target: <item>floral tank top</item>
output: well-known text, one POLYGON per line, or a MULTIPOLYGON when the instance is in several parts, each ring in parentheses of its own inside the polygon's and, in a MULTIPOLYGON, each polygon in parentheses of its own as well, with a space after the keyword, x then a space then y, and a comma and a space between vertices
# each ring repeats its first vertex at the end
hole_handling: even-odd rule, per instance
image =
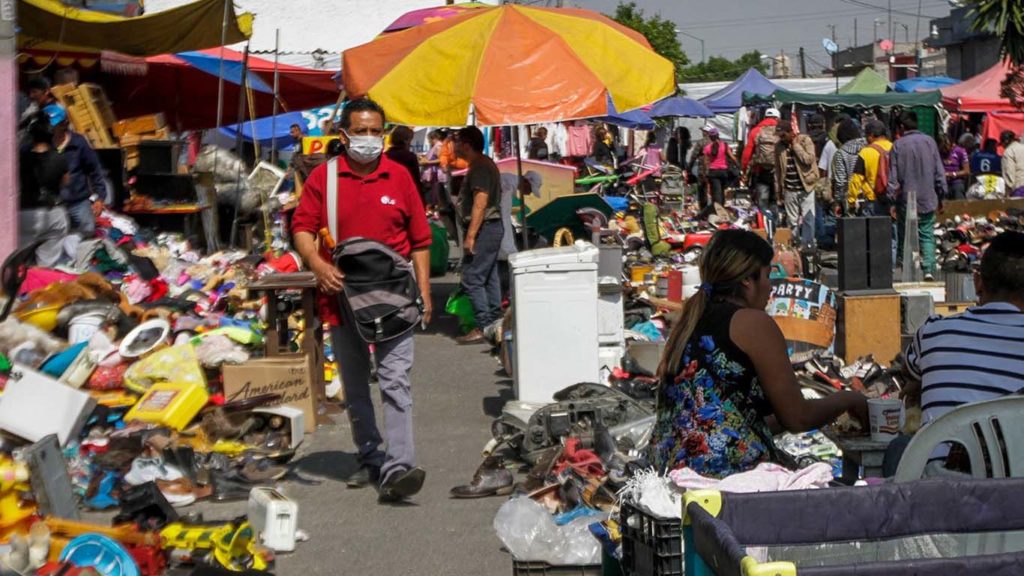
POLYGON ((657 404, 657 417, 650 447, 651 462, 661 474, 685 466, 704 476, 719 478, 751 469, 761 462, 773 459, 775 448, 764 418, 773 412, 757 379, 753 365, 748 356, 733 343, 729 335, 730 322, 740 307, 727 302, 711 301, 685 347, 680 372, 673 377, 666 377, 659 389, 657 404))

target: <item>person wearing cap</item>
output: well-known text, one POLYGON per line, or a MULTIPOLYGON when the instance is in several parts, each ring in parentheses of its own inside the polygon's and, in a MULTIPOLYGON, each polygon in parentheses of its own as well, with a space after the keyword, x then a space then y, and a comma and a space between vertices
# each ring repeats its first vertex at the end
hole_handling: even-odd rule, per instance
POLYGON ((85 239, 91 239, 95 234, 95 220, 92 205, 95 200, 106 201, 108 196, 103 169, 96 154, 85 137, 70 129, 66 113, 63 107, 57 104, 50 104, 44 108, 53 129, 53 140, 55 148, 65 159, 68 166, 69 178, 65 186, 61 190, 61 200, 65 205, 72 230, 85 239))
POLYGON ((795 133, 790 122, 780 121, 774 129, 779 138, 775 148, 775 166, 774 173, 776 189, 781 191, 786 215, 787 224, 796 234, 802 244, 813 245, 816 205, 813 191, 816 183, 820 177, 817 165, 814 143, 808 135, 795 133))
POLYGON ((1024 145, 1019 140, 1016 134, 1008 129, 1001 133, 1000 142, 1004 149, 1002 160, 1002 171, 1007 197, 1024 197, 1024 145))
POLYGON ((68 179, 68 168, 64 158, 54 150, 52 130, 49 116, 44 112, 39 111, 27 118, 26 131, 28 146, 19 153, 19 202, 18 223, 19 245, 23 247, 38 243, 35 251, 36 263, 43 267, 52 267, 58 263, 62 255, 62 242, 68 231, 68 218, 60 199, 60 190, 68 179))
POLYGON ((780 114, 777 108, 768 108, 765 112, 764 119, 749 131, 747 141, 741 156, 741 169, 749 186, 753 187, 754 197, 760 209, 764 210, 768 208, 773 196, 772 192, 774 185, 774 159, 773 155, 774 145, 777 139, 775 135, 775 128, 779 121, 780 114), (759 143, 762 150, 762 154, 756 154, 759 143))

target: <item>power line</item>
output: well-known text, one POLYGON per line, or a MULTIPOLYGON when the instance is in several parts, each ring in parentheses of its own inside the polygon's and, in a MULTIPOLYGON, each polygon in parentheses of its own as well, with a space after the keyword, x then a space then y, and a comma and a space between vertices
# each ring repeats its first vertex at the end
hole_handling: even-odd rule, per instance
POLYGON ((845 3, 881 11, 892 12, 890 13, 901 15, 918 18, 917 17, 932 19, 941 18, 938 16, 932 16, 899 10, 895 8, 891 9, 891 10, 887 7, 872 4, 859 0, 839 0, 845 3))
MULTIPOLYGON (((768 16, 756 18, 746 17, 704 21, 700 22, 693 22, 677 25, 681 29, 718 28, 733 25, 762 25, 766 23, 783 23, 787 22, 811 20, 826 16, 837 18, 866 15, 879 11, 886 12, 886 8, 878 9, 871 6, 871 11, 859 10, 808 12, 797 15, 768 16)), ((907 8, 917 7, 915 2, 914 5, 900 6, 907 8)), ((945 4, 945 0, 939 0, 939 4, 945 4)), ((856 4, 862 8, 867 8, 872 5, 863 6, 856 4)), ((839 0, 845 2, 848 0, 839 0)))

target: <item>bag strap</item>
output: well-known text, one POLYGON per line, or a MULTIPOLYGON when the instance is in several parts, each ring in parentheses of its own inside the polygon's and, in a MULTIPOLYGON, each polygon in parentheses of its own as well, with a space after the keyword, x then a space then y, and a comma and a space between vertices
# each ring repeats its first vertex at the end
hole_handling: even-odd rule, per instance
POLYGON ((338 188, 337 157, 330 159, 327 163, 327 179, 326 194, 328 229, 332 239, 335 243, 339 243, 338 228, 338 188))

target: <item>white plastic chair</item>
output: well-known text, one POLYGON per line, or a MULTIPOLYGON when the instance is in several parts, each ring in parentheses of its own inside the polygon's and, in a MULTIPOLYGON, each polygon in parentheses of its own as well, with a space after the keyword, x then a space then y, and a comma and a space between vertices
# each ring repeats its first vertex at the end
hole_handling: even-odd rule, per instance
MULTIPOLYGON (((969 458, 972 476, 978 478, 1024 477, 1024 396, 1013 395, 995 399, 961 406, 938 418, 921 429, 910 442, 900 460, 894 479, 898 482, 918 480, 927 472, 931 472, 937 467, 928 467, 928 461, 937 447, 945 443, 954 443, 963 445, 969 458)), ((960 475, 956 473, 947 473, 951 476, 960 475)))

